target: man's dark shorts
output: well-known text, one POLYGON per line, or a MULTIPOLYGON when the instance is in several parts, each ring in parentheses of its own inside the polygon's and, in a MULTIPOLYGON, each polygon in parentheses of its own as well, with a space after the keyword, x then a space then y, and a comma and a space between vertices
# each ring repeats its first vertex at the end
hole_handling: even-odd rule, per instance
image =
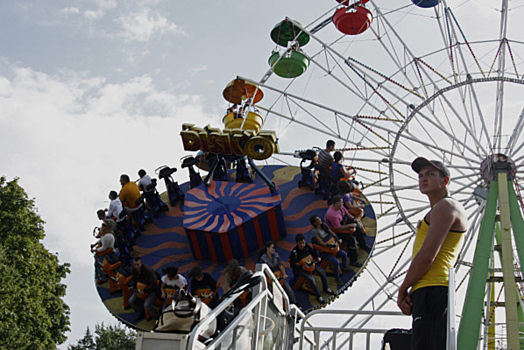
POLYGON ((426 287, 416 290, 412 295, 412 299, 413 303, 412 312, 413 321, 412 326, 412 333, 411 350, 446 350, 447 319, 448 287, 442 286, 436 286, 434 287, 426 287))

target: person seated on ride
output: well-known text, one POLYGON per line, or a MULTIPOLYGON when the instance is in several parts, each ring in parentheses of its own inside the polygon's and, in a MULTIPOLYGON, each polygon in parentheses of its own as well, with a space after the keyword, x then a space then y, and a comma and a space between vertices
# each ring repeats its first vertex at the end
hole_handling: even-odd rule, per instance
POLYGON ((157 296, 157 278, 156 274, 151 267, 143 263, 140 257, 135 257, 134 259, 132 277, 130 290, 134 292, 132 296, 130 297, 129 302, 131 306, 138 315, 135 320, 136 323, 145 317, 145 310, 147 310, 153 319, 157 320, 159 317, 159 313, 154 304, 154 302, 157 296))
POLYGON ((343 205, 342 196, 336 195, 332 197, 332 203, 326 212, 324 220, 330 229, 336 233, 338 237, 339 237, 351 247, 355 245, 354 243, 353 236, 355 237, 360 247, 365 250, 369 250, 372 248, 367 245, 362 228, 357 225, 358 220, 355 220, 355 217, 349 213, 343 205))
POLYGON ((321 258, 317 251, 307 244, 306 243, 304 234, 297 234, 295 238, 297 244, 292 251, 289 258, 290 266, 292 267, 296 280, 300 276, 307 280, 310 284, 313 290, 315 295, 320 303, 325 302, 316 284, 315 277, 312 275, 314 271, 320 276, 323 286, 323 291, 333 296, 334 292, 329 287, 325 271, 316 264, 321 261, 321 258))
POLYGON ((164 270, 164 274, 161 278, 161 297, 166 300, 163 305, 161 310, 163 311, 167 306, 171 304, 172 299, 176 290, 181 289, 187 291, 188 285, 186 278, 178 273, 178 267, 169 267, 164 270))
MULTIPOLYGON (((339 274, 339 256, 342 260, 342 271, 352 271, 347 264, 347 260, 348 254, 344 251, 340 249, 339 245, 342 241, 322 220, 317 214, 310 217, 310 222, 314 228, 312 231, 312 239, 313 247, 318 250, 322 258, 333 263, 334 270, 334 274, 338 284, 343 284, 339 274)), ((349 252, 351 265, 360 267, 363 265, 357 261, 358 255, 356 249, 350 249, 349 252)))
POLYGON ((129 176, 125 174, 120 176, 120 181, 122 188, 119 194, 119 198, 125 210, 127 215, 131 218, 134 225, 141 231, 145 231, 143 224, 145 223, 147 218, 145 214, 143 206, 141 201, 137 201, 141 198, 141 194, 137 184, 134 182, 130 182, 129 176))
POLYGON ((357 197, 353 196, 352 192, 354 187, 350 183, 342 181, 337 184, 337 189, 342 197, 343 202, 344 206, 348 211, 357 221, 357 223, 361 225, 360 219, 363 218, 365 205, 363 200, 357 197))
POLYGON ((329 169, 334 161, 334 159, 331 153, 334 150, 335 146, 335 141, 332 140, 328 140, 326 144, 326 149, 324 150, 320 150, 318 154, 318 158, 317 162, 319 170, 323 174, 329 175, 329 169))
POLYGON ((108 197, 110 201, 109 207, 105 210, 105 215, 109 218, 114 219, 117 224, 121 222, 121 221, 125 219, 122 217, 121 219, 120 214, 123 209, 122 203, 118 197, 118 195, 116 191, 113 190, 109 192, 108 197))
POLYGON ((234 117, 234 119, 236 119, 236 115, 239 113, 235 110, 237 109, 237 105, 235 103, 234 105, 227 109, 226 114, 227 115, 232 113, 234 117))
POLYGON ((234 114, 234 119, 244 118, 244 109, 246 109, 242 106, 243 107, 240 107, 238 112, 235 116, 234 114))
POLYGON ((252 99, 251 97, 247 99, 246 99, 242 106, 242 107, 244 110, 244 112, 249 110, 249 106, 250 107, 252 103, 252 99))
POLYGON ((122 186, 119 196, 119 198, 122 204, 127 210, 128 212, 132 212, 137 210, 141 206, 136 204, 136 202, 141 196, 138 186, 135 182, 130 182, 130 177, 126 174, 122 174, 120 178, 120 182, 122 186))
MULTIPOLYGON (((224 269, 223 273, 225 281, 224 291, 228 292, 231 288, 238 280, 243 274, 247 272, 247 268, 240 266, 238 260, 234 259, 231 259, 228 264, 228 266, 224 269)), ((252 297, 251 291, 246 291, 237 299, 241 304, 238 305, 239 308, 246 305, 250 301, 252 297)))
POLYGON ((95 243, 91 245, 91 252, 95 254, 95 277, 97 281, 97 284, 104 284, 107 280, 107 276, 102 270, 102 266, 105 255, 115 249, 114 245, 115 239, 113 232, 115 226, 115 222, 110 219, 103 219, 101 227, 99 233, 100 239, 95 243))
POLYGON ((97 212, 97 216, 99 220, 104 221, 102 220, 106 219, 106 214, 104 209, 99 209, 97 212))
POLYGON ((152 183, 152 180, 150 176, 148 175, 147 174, 145 170, 141 169, 138 172, 138 174, 140 178, 137 185, 138 185, 139 190, 143 192, 150 192, 146 190, 148 185, 152 183))
MULTIPOLYGON (((97 212, 97 218, 102 221, 105 219, 106 219, 106 215, 104 209, 99 209, 97 212)), ((94 237, 96 238, 100 238, 100 234, 99 233, 94 237)), ((97 229, 96 227, 95 230, 97 229)))
MULTIPOLYGON (((123 210, 123 206, 120 200, 116 191, 111 190, 108 195, 110 202, 109 208, 105 209, 107 217, 112 219, 116 221, 117 229, 117 241, 119 244, 126 243, 121 240, 126 240, 130 247, 136 245, 134 238, 134 234, 126 215, 121 215, 123 210)), ((123 247, 119 246, 119 250, 123 247)))
POLYGON ((245 267, 239 265, 239 261, 235 259, 231 259, 228 264, 228 266, 224 269, 223 273, 225 281, 225 286, 223 287, 225 292, 229 291, 231 288, 236 282, 247 270, 245 267))
POLYGON ((291 304, 296 304, 296 299, 294 293, 292 289, 287 282, 286 278, 288 277, 286 273, 280 257, 276 250, 276 244, 272 241, 267 241, 264 245, 259 252, 258 257, 258 261, 266 264, 269 268, 277 277, 281 282, 282 286, 288 297, 291 304))
POLYGON ((344 159, 342 154, 340 151, 336 151, 333 156, 334 160, 331 166, 332 172, 331 174, 336 184, 340 181, 349 181, 354 182, 354 176, 356 172, 354 168, 350 173, 342 163, 344 159))
POLYGON ((216 280, 208 273, 203 271, 200 266, 195 266, 189 274, 187 278, 192 278, 191 283, 191 294, 199 298, 210 307, 213 308, 216 306, 216 301, 218 301, 218 285, 216 280))

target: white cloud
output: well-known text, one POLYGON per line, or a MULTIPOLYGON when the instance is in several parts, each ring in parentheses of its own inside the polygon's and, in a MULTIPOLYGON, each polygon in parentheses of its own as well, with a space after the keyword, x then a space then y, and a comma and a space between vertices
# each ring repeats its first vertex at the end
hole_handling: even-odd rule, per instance
POLYGON ((126 55, 126 61, 130 63, 134 63, 140 61, 150 53, 150 50, 138 49, 134 47, 127 47, 124 51, 126 55))
POLYGON ((117 4, 116 0, 94 0, 95 5, 96 3, 97 9, 95 10, 88 10, 84 11, 84 15, 87 19, 94 20, 98 20, 104 17, 108 11, 116 7, 118 5, 117 4))
POLYGON ((79 8, 75 7, 66 7, 68 8, 64 8, 59 12, 65 15, 75 14, 79 14, 80 12, 79 8))
POLYGON ((99 9, 95 11, 91 10, 88 10, 84 11, 84 14, 85 18, 92 20, 97 20, 102 18, 105 14, 105 12, 100 9, 99 9))
POLYGON ((123 116, 132 118, 141 117, 178 117, 184 115, 189 115, 196 112, 199 113, 202 104, 201 97, 187 94, 177 95, 164 91, 158 91, 155 87, 152 79, 148 74, 143 76, 134 78, 124 83, 118 84, 107 84, 100 88, 96 95, 90 96, 88 107, 90 112, 102 116, 123 116))
POLYGON ((161 2, 158 0, 136 0, 133 2, 137 5, 136 6, 140 8, 141 7, 155 6, 159 4, 161 2))
POLYGON ((193 77, 197 74, 208 69, 208 66, 206 65, 199 65, 201 66, 189 68, 188 73, 189 73, 191 77, 193 77))
POLYGON ((184 31, 180 29, 177 25, 171 22, 163 15, 158 11, 151 10, 150 8, 143 8, 140 11, 128 14, 115 20, 121 26, 122 30, 117 36, 124 38, 126 42, 136 41, 145 42, 151 39, 155 35, 163 35, 167 33, 184 34, 184 31))
POLYGON ((94 1, 98 6, 101 9, 105 10, 109 10, 115 8, 117 5, 117 1, 115 0, 94 0, 94 1))

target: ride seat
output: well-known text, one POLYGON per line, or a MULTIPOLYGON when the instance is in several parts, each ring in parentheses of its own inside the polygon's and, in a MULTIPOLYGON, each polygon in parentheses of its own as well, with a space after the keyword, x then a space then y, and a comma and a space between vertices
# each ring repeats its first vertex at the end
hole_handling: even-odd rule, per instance
POLYGON ((314 290, 311 285, 310 281, 299 275, 292 287, 292 289, 297 290, 303 289, 304 290, 312 294, 314 294, 314 290))
MULTIPOLYGON (((161 308, 163 305, 163 301, 156 297, 153 303, 154 306, 159 307, 161 308)), ((136 294, 138 295, 136 296, 144 301, 146 300, 149 294, 150 293, 145 293, 141 295, 136 294)), ((150 321, 152 318, 151 314, 150 313, 146 308, 145 311, 146 321, 150 321)), ((157 288, 158 288, 160 284, 160 280, 157 280, 157 288)), ((137 281, 137 286, 142 283, 138 282, 137 281)), ((145 283, 144 286, 146 286, 145 283)))
MULTIPOLYGON (((322 260, 319 265, 319 266, 325 270, 326 274, 336 275, 335 274, 335 270, 334 263, 326 259, 322 259, 322 260)), ((340 275, 342 272, 342 271, 339 263, 338 269, 340 275)))

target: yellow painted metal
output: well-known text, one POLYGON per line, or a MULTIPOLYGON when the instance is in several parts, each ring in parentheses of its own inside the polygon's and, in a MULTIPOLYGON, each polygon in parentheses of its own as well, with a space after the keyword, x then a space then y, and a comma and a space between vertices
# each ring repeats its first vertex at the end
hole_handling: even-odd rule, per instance
POLYGON ((495 284, 491 282, 491 297, 489 310, 489 314, 491 317, 487 320, 491 323, 488 327, 488 347, 487 345, 488 350, 495 350, 495 308, 494 304, 495 300, 495 284))
POLYGON ((249 130, 253 130, 255 134, 259 134, 258 133, 262 127, 263 121, 262 117, 258 114, 251 111, 247 113, 245 120, 241 117, 235 119, 234 113, 230 113, 223 117, 223 123, 227 129, 236 129, 249 130))
POLYGON ((519 328, 517 312, 517 302, 514 287, 516 285, 512 246, 511 222, 509 202, 508 186, 512 186, 512 182, 508 182, 506 173, 500 172, 498 175, 499 199, 500 219, 502 244, 503 275, 505 295, 507 338, 507 350, 519 350, 519 328))
POLYGON ((242 128, 244 130, 254 130, 256 134, 257 133, 259 132, 262 126, 263 122, 263 121, 262 117, 258 114, 254 112, 248 112, 243 125, 242 128))
POLYGON ((241 126, 243 121, 243 118, 235 118, 234 114, 232 113, 228 113, 225 117, 224 115, 223 122, 224 124, 227 129, 240 129, 241 126))

